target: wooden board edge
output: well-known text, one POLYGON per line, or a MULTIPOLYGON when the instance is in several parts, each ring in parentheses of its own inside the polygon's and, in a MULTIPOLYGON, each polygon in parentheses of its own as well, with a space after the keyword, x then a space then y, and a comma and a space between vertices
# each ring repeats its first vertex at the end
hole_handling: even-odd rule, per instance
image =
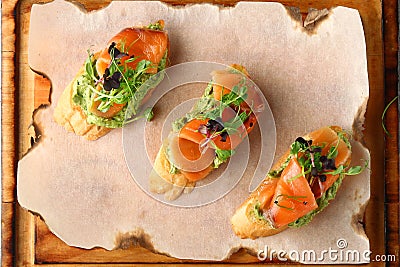
POLYGON ((15 75, 15 68, 16 46, 15 48, 16 35, 15 31, 16 25, 14 18, 15 3, 11 3, 15 1, 9 1, 11 2, 2 3, 2 58, 2 85, 1 100, 2 119, 1 123, 2 127, 2 158, 2 202, 11 202, 15 201, 15 175, 17 159, 16 136, 17 130, 15 126, 16 113, 17 109, 17 103, 15 103, 16 90, 15 75))
POLYGON ((4 201, 1 205, 1 215, 2 227, 1 236, 2 234, 1 248, 2 266, 12 266, 14 262, 15 256, 14 258, 15 253, 14 238, 14 231, 9 229, 15 229, 15 203, 4 203, 4 201))
POLYGON ((15 77, 15 62, 16 26, 14 12, 18 0, 11 0, 6 2, 2 2, 2 47, 1 54, 2 56, 1 69, 2 80, 1 85, 1 110, 2 114, 1 127, 1 164, 2 189, 1 219, 2 223, 1 228, 1 260, 2 266, 15 266, 15 220, 16 216, 15 211, 15 202, 16 196, 15 192, 16 168, 17 161, 16 136, 15 119, 16 113, 15 92, 16 94, 15 77))
MULTIPOLYGON (((61 265, 57 264, 56 266, 72 266, 68 264, 66 265, 61 265)), ((18 1, 13 0, 11 1, 10 2, 18 3, 16 2, 18 1)), ((89 266, 87 265, 75 265, 78 266, 89 266)), ((186 264, 183 265, 179 264, 179 266, 186 266, 186 264)), ((3 13, 4 11, 4 2, 3 4, 3 13)), ((44 265, 47 266, 53 266, 51 265, 44 265)), ((107 266, 105 265, 98 265, 101 266, 107 266)), ((9 4, 13 4, 11 3, 6 3, 9 4)), ((219 263, 218 266, 221 266, 219 263)), ((118 266, 120 265, 115 265, 118 266)), ((40 266, 42 266, 41 264, 40 266)), ((91 264, 90 266, 92 266, 91 264)), ((147 264, 146 266, 148 266, 147 264)), ((178 2, 179 2, 179 1, 178 0, 178 2)), ((386 1, 385 0, 385 2, 386 2, 386 1)), ((4 24, 3 23, 3 25, 4 25, 4 24)), ((3 51, 2 50, 2 52, 3 52, 3 51)), ((3 82, 4 82, 4 81, 3 80, 3 82)), ((3 127, 3 129, 4 129, 4 128, 3 127)), ((15 131, 15 130, 14 129, 14 131, 15 131)), ((3 159, 2 158, 2 160, 3 160, 3 159)), ((15 180, 14 179, 14 181, 15 181, 15 180)), ((3 188, 4 190, 4 187, 3 188)), ((3 200, 3 202, 4 202, 4 201, 3 200)), ((139 264, 139 266, 140 266, 140 265, 139 264)), ((151 265, 150 264, 150 266, 151 266, 151 265)), ((154 265, 153 264, 153 266, 154 266, 154 265)))
MULTIPOLYGON (((399 201, 400 174, 399 169, 399 100, 398 100, 388 107, 384 122, 389 133, 386 137, 385 148, 385 231, 386 229, 385 238, 385 253, 387 257, 395 256, 387 262, 387 266, 398 266, 400 261, 399 228, 399 212, 400 208, 399 201)), ((398 2, 395 0, 385 0, 383 3, 383 21, 385 21, 384 28, 384 48, 385 70, 385 105, 387 105, 398 96, 399 89, 398 68, 398 38, 399 28, 398 23, 399 17, 398 2)))

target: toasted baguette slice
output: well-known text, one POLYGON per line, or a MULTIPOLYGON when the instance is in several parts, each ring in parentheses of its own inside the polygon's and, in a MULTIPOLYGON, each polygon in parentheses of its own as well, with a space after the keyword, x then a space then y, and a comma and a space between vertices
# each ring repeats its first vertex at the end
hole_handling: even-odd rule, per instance
POLYGON ((59 99, 53 115, 54 120, 68 131, 84 137, 89 140, 95 140, 108 133, 111 129, 106 127, 98 126, 93 124, 89 124, 86 120, 86 116, 82 109, 78 106, 73 103, 72 99, 73 89, 73 85, 76 81, 84 72, 84 66, 82 66, 73 80, 64 90, 59 99))
MULTIPOLYGON (((95 71, 99 77, 103 77, 101 84, 110 77, 104 78, 104 74, 109 70, 111 60, 110 49, 117 49, 119 55, 123 55, 118 58, 122 61, 118 64, 123 64, 131 69, 135 69, 141 60, 147 60, 157 65, 162 63, 163 68, 168 63, 169 47, 168 33, 162 30, 155 30, 147 28, 137 28, 133 27, 124 29, 113 37, 108 43, 107 47, 93 55, 93 60, 95 60, 95 71), (133 56, 138 59, 132 61, 124 62, 133 56), (120 53, 119 49, 126 46, 126 51, 120 53)), ((82 110, 86 107, 80 107, 73 102, 74 86, 76 82, 85 72, 85 65, 83 65, 71 83, 65 89, 60 97, 54 112, 54 120, 68 131, 84 137, 89 140, 95 140, 108 133, 113 128, 118 128, 123 126, 120 118, 113 120, 116 116, 120 116, 127 103, 114 103, 107 111, 103 112, 96 108, 101 104, 100 100, 93 101, 88 110, 82 110), (98 118, 105 121, 97 122, 93 122, 93 118, 98 118)), ((145 72, 153 74, 159 70, 155 67, 151 67, 145 72)), ((159 20, 155 26, 163 28, 164 22, 159 20)))
POLYGON ((185 176, 181 173, 171 173, 171 164, 168 159, 166 153, 166 148, 168 145, 168 139, 166 139, 163 144, 158 153, 155 160, 152 171, 149 178, 150 191, 159 194, 165 194, 165 198, 168 200, 174 200, 179 197, 183 193, 188 193, 192 190, 194 186, 194 182, 189 182, 185 176))
MULTIPOLYGON (((265 206, 269 206, 273 198, 277 182, 281 178, 272 178, 268 176, 259 186, 244 202, 236 211, 231 220, 232 227, 236 235, 242 238, 249 238, 254 239, 260 237, 273 235, 287 229, 287 225, 282 227, 276 228, 271 225, 268 221, 258 217, 254 207, 262 200, 267 203, 265 206)), ((325 142, 330 143, 337 139, 338 137, 337 133, 342 131, 341 127, 335 126, 325 127, 304 136, 303 138, 307 140, 318 140, 319 144, 325 142), (325 129, 326 131, 321 134, 321 130, 325 129), (331 129, 329 131, 325 128, 331 129)), ((290 148, 278 161, 271 169, 271 171, 278 170, 286 161, 290 154, 290 148)), ((349 165, 352 156, 348 156, 344 165, 349 165)))
MULTIPOLYGON (((278 229, 274 229, 272 225, 267 222, 268 221, 258 219, 254 214, 253 209, 262 190, 264 185, 268 186, 269 185, 277 182, 278 178, 271 178, 267 176, 264 180, 258 187, 255 191, 253 191, 247 199, 236 211, 231 220, 232 227, 236 235, 242 238, 246 238, 255 239, 262 236, 267 236, 276 234, 286 229, 288 227, 282 227, 278 229)), ((274 165, 270 170, 278 170, 282 164, 286 161, 286 158, 290 155, 288 150, 274 165)))

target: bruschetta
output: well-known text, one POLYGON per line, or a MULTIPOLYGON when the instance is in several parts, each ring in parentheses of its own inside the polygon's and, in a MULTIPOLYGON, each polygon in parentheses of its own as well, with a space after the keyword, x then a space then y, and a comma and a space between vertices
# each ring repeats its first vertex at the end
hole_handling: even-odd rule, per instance
POLYGON ((231 220, 232 227, 236 235, 242 238, 256 238, 276 234, 290 227, 300 227, 307 224, 333 200, 345 176, 358 174, 367 166, 357 166, 349 167, 352 152, 348 134, 336 125, 322 128, 310 133, 303 137, 299 137, 291 144, 290 149, 273 167, 264 180, 258 187, 236 211, 231 220))
POLYGON ((95 140, 104 135, 114 128, 119 128, 124 125, 125 113, 128 102, 132 100, 142 101, 134 98, 136 90, 152 75, 164 69, 168 63, 169 41, 167 32, 163 30, 165 22, 159 21, 144 28, 126 28, 111 38, 103 50, 95 53, 88 52, 88 58, 74 79, 66 88, 59 99, 54 112, 54 118, 57 123, 63 126, 69 131, 82 136, 89 140, 95 140))

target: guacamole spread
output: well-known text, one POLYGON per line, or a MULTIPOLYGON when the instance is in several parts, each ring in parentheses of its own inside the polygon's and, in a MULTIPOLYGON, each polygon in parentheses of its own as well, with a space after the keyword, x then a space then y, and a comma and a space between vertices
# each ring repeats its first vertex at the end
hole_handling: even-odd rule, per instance
MULTIPOLYGON (((83 74, 76 79, 73 85, 73 90, 72 99, 73 103, 81 107, 87 118, 88 123, 109 128, 119 128, 123 126, 125 122, 125 115, 128 105, 128 100, 124 103, 119 104, 126 104, 120 111, 110 118, 104 118, 96 115, 90 112, 93 102, 98 96, 95 80, 99 80, 98 76, 96 72, 95 61, 90 54, 85 64, 85 70, 83 74)), ((121 83, 121 86, 129 87, 131 94, 135 94, 141 85, 153 75, 144 71, 151 63, 151 62, 143 60, 138 63, 136 70, 129 69, 123 74, 126 83, 121 83), (130 84, 132 80, 132 85, 125 85, 128 81, 130 84)), ((145 94, 137 97, 128 96, 130 103, 133 107, 138 107, 145 94)), ((158 71, 165 69, 167 62, 167 58, 168 52, 166 51, 163 58, 158 66, 158 71)))
POLYGON ((344 176, 345 175, 340 175, 338 179, 333 184, 320 198, 316 200, 318 205, 318 208, 303 216, 288 225, 289 227, 296 228, 306 225, 313 219, 315 215, 322 211, 322 210, 328 206, 329 202, 335 198, 336 196, 337 191, 339 188, 343 180, 344 176))

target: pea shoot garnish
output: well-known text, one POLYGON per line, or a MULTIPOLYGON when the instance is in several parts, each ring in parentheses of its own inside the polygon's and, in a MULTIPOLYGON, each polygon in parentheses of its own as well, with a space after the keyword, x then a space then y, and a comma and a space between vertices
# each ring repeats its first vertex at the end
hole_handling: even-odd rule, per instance
MULTIPOLYGON (((230 92, 220 96, 221 100, 212 108, 206 111, 202 111, 198 116, 199 118, 204 119, 208 119, 208 123, 200 126, 198 131, 204 135, 205 135, 206 139, 202 146, 203 147, 205 146, 215 138, 219 136, 221 142, 226 142, 228 136, 231 134, 237 133, 239 128, 242 126, 251 113, 251 111, 249 112, 241 111, 240 105, 246 100, 247 96, 247 88, 244 84, 244 79, 239 84, 234 86, 230 92), (227 109, 233 109, 236 115, 232 119, 222 122, 223 112, 227 109)), ((208 94, 211 95, 212 91, 212 83, 210 83, 211 86, 209 87, 208 94)))
POLYGON ((338 149, 340 141, 343 141, 350 150, 351 146, 344 132, 337 132, 338 139, 335 145, 330 147, 326 155, 321 154, 325 145, 313 145, 312 140, 306 140, 299 136, 292 145, 290 151, 291 157, 295 157, 302 169, 301 173, 289 179, 290 183, 294 180, 303 176, 308 180, 310 185, 313 185, 317 179, 323 183, 327 181, 327 175, 355 175, 360 173, 365 169, 368 164, 368 161, 365 166, 356 166, 349 168, 347 166, 343 165, 336 166, 336 159, 339 153, 338 149))
MULTIPOLYGON (((147 60, 141 60, 133 55, 130 55, 123 50, 118 49, 116 43, 112 42, 108 49, 111 60, 103 75, 99 77, 95 70, 95 61, 92 54, 89 51, 89 56, 85 66, 86 71, 93 81, 95 86, 90 87, 95 96, 93 101, 99 101, 100 103, 97 107, 98 110, 104 113, 108 111, 114 104, 126 105, 136 92, 143 82, 149 78, 151 74, 147 72, 149 69, 154 68, 153 64, 147 60), (138 61, 135 69, 130 68, 127 64, 136 61, 138 61), (122 62, 122 58, 127 58, 122 62)), ((124 48, 125 44, 121 43, 121 47, 124 48)))

